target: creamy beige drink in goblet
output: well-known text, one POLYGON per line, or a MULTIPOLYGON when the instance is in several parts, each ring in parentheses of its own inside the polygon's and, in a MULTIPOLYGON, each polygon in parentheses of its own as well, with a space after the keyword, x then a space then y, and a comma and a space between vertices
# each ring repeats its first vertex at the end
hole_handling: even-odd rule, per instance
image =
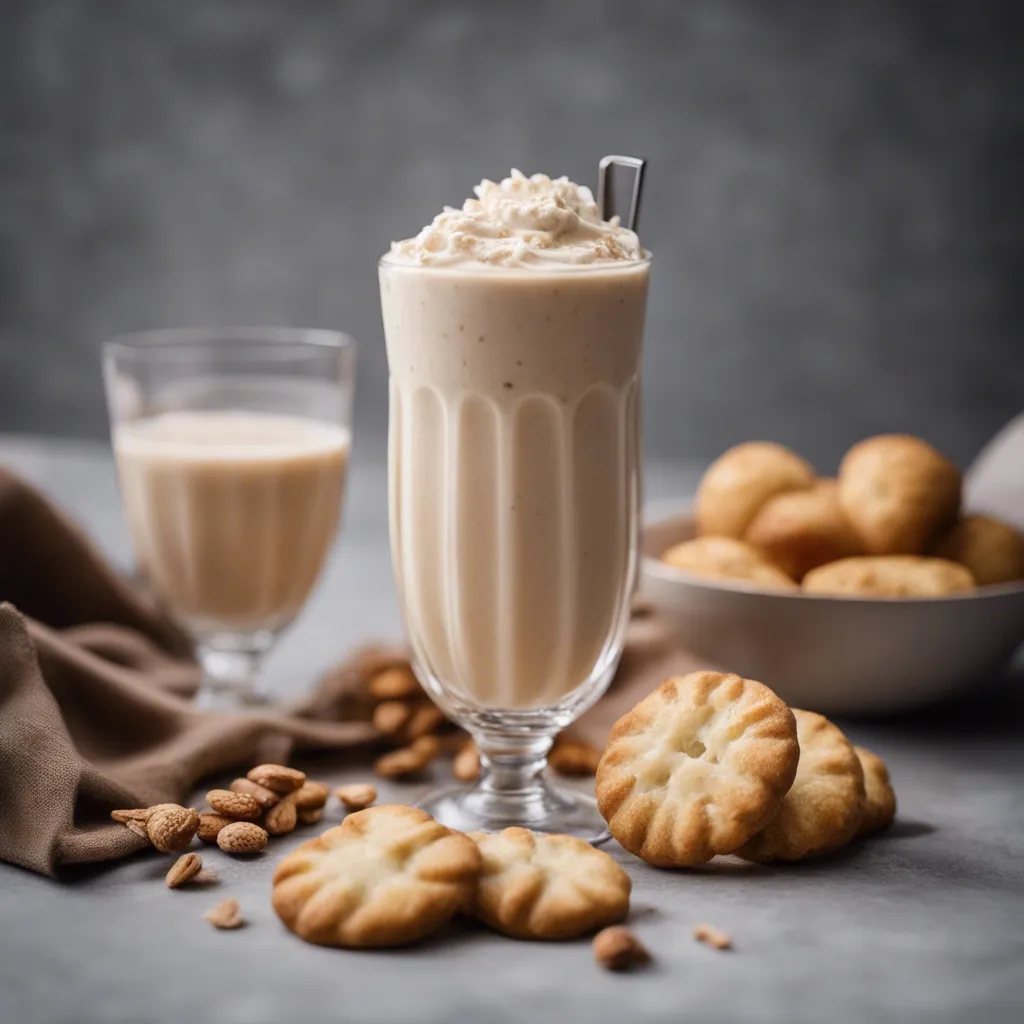
POLYGON ((123 503, 139 571, 153 593, 191 635, 206 673, 200 703, 231 704, 263 701, 257 678, 263 656, 300 612, 318 580, 338 529, 350 444, 349 428, 355 365, 355 342, 337 332, 245 328, 154 331, 118 338, 104 346, 104 366, 113 443, 123 503))
POLYGON ((566 180, 514 174, 500 183, 484 181, 461 210, 447 209, 415 238, 395 244, 380 265, 382 307, 390 370, 390 521, 393 562, 417 671, 436 700, 474 733, 488 771, 479 790, 443 796, 428 808, 451 825, 488 828, 514 824, 590 835, 600 831, 591 808, 550 790, 539 777, 552 737, 602 694, 618 662, 636 567, 639 453, 638 418, 640 352, 650 264, 634 232, 601 218, 589 191, 566 180))

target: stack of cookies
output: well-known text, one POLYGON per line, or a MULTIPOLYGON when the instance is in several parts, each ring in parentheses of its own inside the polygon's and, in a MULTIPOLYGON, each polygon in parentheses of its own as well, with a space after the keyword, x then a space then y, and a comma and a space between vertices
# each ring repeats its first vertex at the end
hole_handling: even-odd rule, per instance
POLYGON ((764 684, 732 674, 704 671, 666 681, 615 724, 597 772, 596 789, 599 807, 613 835, 623 847, 654 866, 670 868, 699 865, 718 855, 733 854, 752 862, 795 861, 837 850, 856 838, 884 829, 895 817, 896 801, 884 762, 868 750, 853 746, 838 727, 819 714, 790 708, 764 684))
POLYGON ((876 597, 937 597, 1024 579, 1024 537, 1012 526, 986 515, 961 513, 961 476, 955 466, 924 441, 904 434, 872 437, 852 447, 841 462, 837 478, 818 478, 809 464, 782 445, 754 441, 730 449, 708 468, 698 490, 695 513, 698 538, 672 547, 661 556, 667 565, 703 576, 738 581, 762 589, 876 597))

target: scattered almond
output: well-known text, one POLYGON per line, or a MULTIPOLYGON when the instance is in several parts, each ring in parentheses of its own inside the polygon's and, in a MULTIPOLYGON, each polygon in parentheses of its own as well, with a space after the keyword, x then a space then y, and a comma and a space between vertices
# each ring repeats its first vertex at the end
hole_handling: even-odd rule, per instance
POLYGON ((130 822, 136 822, 144 825, 150 815, 150 809, 146 808, 138 808, 140 809, 118 810, 112 810, 110 816, 113 821, 126 825, 130 822))
POLYGON ((428 764, 437 757, 440 751, 440 743, 437 737, 432 735, 421 736, 412 743, 409 748, 417 753, 428 764))
POLYGON ((374 709, 372 720, 373 725, 378 731, 387 736, 397 735, 411 718, 412 710, 407 704, 400 701, 389 700, 381 703, 374 709))
POLYGON ((718 950, 731 950, 733 946, 731 936, 709 924, 703 923, 696 926, 693 933, 695 939, 708 945, 718 950))
POLYGON ((596 773, 601 754, 598 750, 589 744, 578 741, 564 741, 555 745, 549 755, 549 763, 553 770, 563 775, 574 776, 588 776, 596 773))
POLYGON ((613 971, 623 971, 650 960, 650 954, 633 932, 620 924, 603 929, 595 936, 592 947, 595 960, 605 969, 613 971))
POLYGON ((311 810, 323 808, 328 798, 329 792, 327 787, 321 783, 308 780, 294 795, 295 806, 299 810, 311 810))
POLYGON ((239 778, 232 781, 228 789, 235 793, 248 794, 256 799, 264 810, 268 809, 276 804, 280 798, 279 794, 246 778, 239 778))
POLYGON ((194 882, 198 885, 211 885, 219 882, 219 877, 215 870, 204 867, 195 877, 194 882))
POLYGON ((197 833, 200 840, 215 845, 220 830, 231 823, 233 819, 215 813, 204 813, 199 815, 199 823, 197 833))
POLYGON ((289 833, 295 829, 297 822, 297 810, 295 796, 289 795, 282 798, 279 803, 268 811, 263 820, 263 826, 270 835, 278 836, 289 833))
POLYGON ((480 772, 480 759, 479 752, 474 742, 468 741, 458 752, 452 761, 452 771, 455 778, 463 782, 472 782, 479 778, 480 772))
POLYGON ((202 869, 202 859, 198 853, 186 853, 177 859, 166 875, 166 886, 172 889, 177 888, 187 883, 196 877, 202 869))
POLYGON ((255 797, 245 793, 238 793, 222 789, 210 790, 206 795, 207 801, 214 812, 234 820, 255 821, 261 817, 263 810, 259 802, 255 797))
POLYGON ((305 826, 317 824, 323 819, 323 808, 316 808, 312 809, 297 809, 297 823, 305 826))
POLYGON ((198 813, 194 809, 173 805, 165 805, 162 809, 154 811, 146 823, 148 837, 155 847, 162 852, 175 852, 185 849, 189 844, 197 831, 199 823, 198 813))
POLYGON ((248 779, 277 793, 284 794, 290 793, 301 788, 306 781, 306 774, 299 770, 276 764, 263 764, 255 767, 246 774, 248 779))
POLYGON ((266 830, 252 822, 236 821, 222 828, 217 836, 217 845, 226 852, 240 854, 248 854, 261 852, 266 847, 269 838, 266 830))
POLYGON ((150 841, 146 825, 140 821, 134 820, 124 822, 127 829, 137 836, 144 839, 148 842, 150 841))
POLYGON ((227 898, 207 911, 203 916, 210 924, 219 929, 234 929, 239 927, 244 923, 238 900, 233 898, 227 898))
POLYGON ((374 765, 374 770, 382 777, 391 779, 400 778, 421 772, 430 762, 430 758, 415 750, 410 746, 393 751, 378 758, 374 765))
POLYGON ((447 721, 446 716, 439 708, 432 704, 415 709, 405 729, 405 733, 410 742, 431 734, 447 721))
POLYGON ((351 811, 362 810, 372 805, 377 797, 377 792, 374 786, 367 784, 349 784, 335 789, 335 795, 347 810, 351 811))
POLYGON ((369 684, 369 691, 372 696, 380 700, 393 700, 407 698, 419 695, 421 691, 419 684, 409 667, 393 667, 380 672, 373 677, 369 684))

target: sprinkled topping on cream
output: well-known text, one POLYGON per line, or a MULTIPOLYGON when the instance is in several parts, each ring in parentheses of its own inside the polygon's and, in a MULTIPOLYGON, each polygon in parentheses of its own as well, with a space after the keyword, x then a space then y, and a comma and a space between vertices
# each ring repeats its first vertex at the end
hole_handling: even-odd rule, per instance
POLYGON ((513 169, 510 176, 498 183, 486 179, 473 189, 477 198, 467 199, 461 210, 449 206, 414 238, 392 243, 391 257, 403 262, 439 266, 472 263, 506 266, 537 267, 639 260, 644 256, 637 234, 620 225, 618 216, 603 222, 590 189, 569 181, 565 176, 555 179, 539 174, 528 177, 513 169))

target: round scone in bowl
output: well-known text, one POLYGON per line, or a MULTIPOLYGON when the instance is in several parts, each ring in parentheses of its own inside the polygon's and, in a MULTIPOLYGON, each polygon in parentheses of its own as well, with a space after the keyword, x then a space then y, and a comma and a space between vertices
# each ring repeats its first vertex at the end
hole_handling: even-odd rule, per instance
POLYGON ((1024 641, 1024 583, 994 585, 944 597, 888 599, 808 593, 799 589, 767 589, 735 580, 705 577, 664 564, 660 558, 670 547, 696 537, 695 521, 688 504, 660 504, 647 511, 642 543, 641 594, 675 631, 682 646, 711 665, 766 683, 790 705, 831 715, 867 715, 893 712, 932 702, 1002 666, 1024 641))

